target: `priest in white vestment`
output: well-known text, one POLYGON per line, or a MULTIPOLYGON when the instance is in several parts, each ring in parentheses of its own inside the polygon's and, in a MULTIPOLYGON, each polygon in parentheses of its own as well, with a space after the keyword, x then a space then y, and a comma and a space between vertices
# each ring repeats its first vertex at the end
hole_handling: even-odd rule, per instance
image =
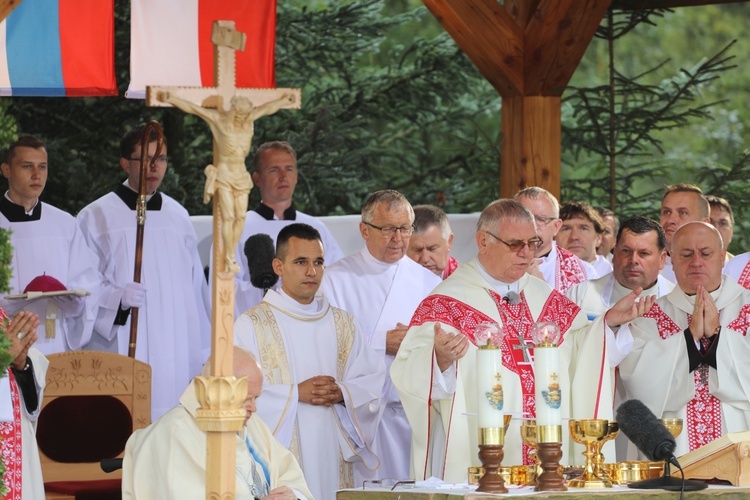
POLYGON ((668 255, 661 273, 668 280, 677 283, 671 256, 672 237, 679 227, 688 222, 695 221, 710 222, 710 204, 700 188, 694 185, 680 184, 666 186, 660 210, 660 223, 665 230, 668 255))
POLYGON ((8 180, 8 190, 0 201, 0 228, 11 231, 10 238, 13 249, 11 266, 13 270, 8 294, 0 295, 0 306, 11 314, 22 309, 37 313, 45 326, 35 345, 44 355, 80 349, 90 341, 98 308, 100 276, 97 269, 98 258, 89 248, 80 232, 72 215, 39 200, 46 183, 49 168, 46 148, 43 142, 32 136, 21 136, 9 149, 2 167, 3 174, 8 180), (50 298, 20 299, 5 299, 6 295, 20 295, 33 279, 45 274, 60 281, 68 290, 82 289, 92 293, 87 297, 69 295, 50 298))
POLYGON ((352 464, 357 462, 374 471, 378 466, 378 459, 371 450, 378 422, 381 392, 385 376, 385 363, 368 344, 352 315, 331 305, 323 295, 316 295, 324 274, 324 249, 320 234, 311 226, 297 222, 282 229, 278 236, 276 257, 273 262, 275 273, 284 280, 280 291, 269 290, 261 304, 245 312, 235 323, 235 343, 256 355, 264 374, 263 399, 257 413, 274 432, 274 436, 294 453, 304 473, 311 491, 316 499, 334 498, 338 489, 355 487, 352 464))
POLYGON ((683 431, 676 439, 677 445, 675 454, 679 456, 702 446, 728 433, 750 429, 750 374, 742 369, 750 358, 750 343, 747 336, 750 317, 750 292, 722 273, 725 253, 720 235, 714 227, 704 222, 691 222, 682 226, 672 235, 672 254, 677 285, 669 294, 660 298, 645 317, 634 320, 628 328, 633 337, 633 349, 620 365, 620 373, 630 398, 641 400, 658 418, 683 418, 683 431))
MULTIPOLYGON (((195 384, 192 380, 180 398, 179 405, 146 428, 135 431, 128 440, 124 454, 122 486, 123 500, 152 500, 204 498, 206 494, 206 433, 199 428, 195 418, 200 404, 196 397, 195 384)), ((247 397, 243 403, 246 413, 245 426, 236 435, 236 471, 221 471, 236 476, 234 499, 249 500, 268 497, 276 500, 313 499, 295 457, 274 438, 270 430, 260 418, 252 417, 257 410, 256 406, 262 391, 263 376, 257 363, 250 353, 235 346, 234 353, 234 373, 236 377, 248 376, 247 397)))
POLYGON ((666 257, 666 241, 663 229, 658 223, 646 217, 636 216, 624 222, 619 230, 613 253, 613 272, 597 279, 578 284, 566 291, 565 295, 585 312, 589 320, 593 320, 605 312, 618 301, 639 287, 643 289, 639 297, 644 297, 653 295, 657 298, 667 294, 674 288, 674 284, 659 274, 666 257))
POLYGON ((236 276, 235 315, 239 317, 243 312, 259 304, 263 298, 263 289, 256 288, 251 284, 248 265, 248 260, 244 245, 248 238, 256 234, 267 234, 275 241, 281 229, 295 222, 305 223, 313 227, 320 233, 325 251, 325 263, 329 266, 344 256, 339 245, 327 227, 316 218, 296 209, 292 201, 298 178, 298 169, 296 152, 287 141, 271 141, 259 146, 253 158, 252 175, 253 182, 260 192, 261 202, 256 208, 247 212, 243 231, 235 253, 235 261, 241 266, 241 273, 236 276))
MULTIPOLYGON (((38 336, 37 329, 39 322, 37 314, 20 310, 11 322, 5 325, 1 334, 5 334, 11 342, 8 351, 14 358, 6 373, 0 380, 0 452, 6 469, 2 479, 9 492, 3 498, 10 500, 45 500, 45 494, 39 453, 36 438, 36 422, 40 413, 48 363, 46 357, 33 346, 38 336)), ((0 322, 4 323, 11 320, 0 308, 0 322)))
MULTIPOLYGON (((388 370, 405 334, 408 323, 420 302, 441 282, 440 278, 408 257, 406 251, 413 228, 414 215, 412 207, 404 196, 392 189, 374 192, 363 205, 360 231, 366 246, 358 253, 348 256, 326 269, 322 289, 331 304, 352 314, 361 326, 367 341, 384 360, 388 370)), ((359 484, 366 479, 404 479, 409 477, 409 447, 411 429, 399 397, 387 375, 382 392, 381 418, 374 444, 374 452, 380 459, 380 468, 374 472, 355 464, 355 483, 359 484)))
MULTIPOLYGON (((93 336, 86 349, 107 351, 127 355, 130 334, 131 308, 139 308, 136 358, 149 364, 152 369, 152 420, 156 419, 176 404, 183 389, 195 375, 200 373, 202 361, 208 356, 210 331, 208 289, 197 249, 197 238, 187 212, 176 200, 157 190, 167 170, 166 144, 147 174, 147 211, 144 233, 141 276, 140 283, 133 282, 137 224, 135 211, 139 181, 142 125, 125 134, 122 140, 120 165, 128 174, 128 179, 117 188, 82 209, 77 218, 78 224, 88 243, 98 256, 100 273, 105 277, 101 287, 101 298, 93 336)), ((156 137, 152 136, 148 148, 149 166, 156 150, 156 137)))
POLYGON ((725 263, 724 273, 730 277, 746 289, 750 289, 750 252, 745 252, 732 258, 725 263))
POLYGON ((535 251, 535 258, 526 272, 544 281, 551 287, 561 293, 578 283, 597 277, 596 272, 591 265, 583 261, 571 252, 557 245, 555 238, 562 226, 562 222, 559 216, 560 207, 557 199, 548 191, 539 187, 528 187, 515 194, 514 198, 522 204, 533 214, 541 244, 535 251))
MULTIPOLYGON (((636 216, 625 221, 619 229, 613 254, 613 272, 597 279, 581 283, 568 290, 565 295, 584 310, 589 320, 593 320, 603 314, 618 301, 636 289, 642 289, 640 297, 653 296, 657 298, 666 295, 674 288, 674 284, 659 274, 666 257, 666 240, 663 228, 655 221, 646 217, 636 216)), ((619 433, 615 441, 618 461, 637 458, 637 451, 634 446, 628 444, 629 440, 623 433, 619 433)), ((621 350, 618 356, 620 360, 629 353, 632 346, 632 337, 628 335, 619 336, 619 343, 614 344, 610 341, 609 346, 617 345, 621 350)), ((615 373, 615 407, 628 399, 618 373, 615 373)))
POLYGON ((593 268, 595 274, 589 275, 589 280, 595 279, 612 272, 612 264, 603 255, 598 255, 597 250, 601 243, 606 226, 596 210, 590 204, 583 202, 571 201, 563 204, 560 209, 561 228, 556 237, 556 242, 559 247, 571 252, 593 268))
MULTIPOLYGON (((517 201, 505 199, 491 203, 480 215, 476 237, 479 253, 477 258, 459 268, 424 300, 417 310, 391 369, 391 377, 401 397, 412 427, 412 470, 417 479, 435 476, 451 482, 465 482, 467 467, 479 465, 476 389, 476 327, 483 323, 501 324, 505 335, 502 342, 504 411, 515 416, 505 437, 504 464, 530 463, 529 448, 522 444, 520 433, 521 419, 536 417, 531 330, 536 321, 553 321, 559 325, 562 336, 559 346, 561 372, 558 379, 562 393, 561 409, 563 418, 612 418, 612 394, 606 337, 615 338, 602 316, 590 327, 584 313, 564 296, 527 272, 540 241, 531 212, 517 201)), ((607 313, 607 324, 615 327, 635 316, 637 307, 634 292, 607 313)), ((572 445, 567 426, 563 426, 563 456, 567 463, 581 462, 582 458, 572 445)))
POLYGON ((458 268, 458 261, 450 255, 454 237, 447 215, 444 211, 434 205, 420 205, 413 207, 415 215, 414 226, 414 231, 409 240, 407 255, 413 260, 440 277, 444 280, 458 268))

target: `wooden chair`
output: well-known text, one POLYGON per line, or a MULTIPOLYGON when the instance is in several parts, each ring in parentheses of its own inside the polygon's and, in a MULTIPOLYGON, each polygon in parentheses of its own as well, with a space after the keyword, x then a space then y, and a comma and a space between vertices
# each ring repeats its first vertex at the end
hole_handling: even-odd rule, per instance
POLYGON ((73 351, 50 356, 43 401, 37 428, 37 436, 47 499, 75 499, 79 500, 121 498, 121 471, 107 474, 100 469, 100 459, 122 457, 127 440, 134 430, 146 427, 150 422, 151 400, 151 368, 147 364, 119 354, 96 351, 73 351))

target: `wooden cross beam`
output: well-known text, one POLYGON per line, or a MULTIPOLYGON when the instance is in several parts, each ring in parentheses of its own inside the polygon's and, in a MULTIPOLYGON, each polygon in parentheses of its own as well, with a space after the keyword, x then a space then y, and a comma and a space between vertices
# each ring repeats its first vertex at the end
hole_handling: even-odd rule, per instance
POLYGON ((568 83, 612 0, 507 0, 502 4, 496 0, 422 0, 426 6, 502 97, 502 132, 500 180, 500 196, 512 197, 518 190, 528 186, 544 187, 559 198, 561 151, 560 96, 568 83))
POLYGON ((288 89, 280 88, 270 89, 236 88, 235 83, 235 50, 244 50, 246 35, 234 30, 234 22, 228 21, 217 21, 214 26, 212 34, 212 41, 215 47, 215 73, 216 87, 151 86, 147 87, 146 105, 160 107, 170 107, 170 104, 159 100, 159 93, 167 92, 206 108, 222 108, 228 112, 231 98, 235 96, 246 96, 256 108, 287 95, 295 95, 294 102, 283 107, 293 109, 300 109, 301 94, 299 89, 288 89))

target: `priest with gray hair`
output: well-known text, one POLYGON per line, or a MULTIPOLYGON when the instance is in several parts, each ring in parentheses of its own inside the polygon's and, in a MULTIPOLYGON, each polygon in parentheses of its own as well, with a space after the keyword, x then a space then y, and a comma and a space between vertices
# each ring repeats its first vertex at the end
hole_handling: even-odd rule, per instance
MULTIPOLYGON (((584 312, 563 295, 527 272, 541 243, 532 213, 516 200, 502 199, 493 202, 481 212, 475 237, 478 248, 477 258, 460 267, 436 288, 417 308, 391 369, 391 376, 412 427, 412 471, 416 480, 434 476, 450 482, 465 481, 467 467, 480 465, 477 453, 478 422, 476 350, 482 331, 501 325, 504 334, 500 344, 503 360, 504 413, 516 416, 506 434, 505 463, 531 464, 530 449, 521 443, 519 426, 522 418, 535 418, 537 405, 545 403, 535 400, 532 332, 535 322, 555 322, 560 329, 559 349, 561 370, 557 380, 562 396, 559 403, 563 418, 612 418, 611 372, 601 323, 590 326, 584 312)), ((634 317, 634 296, 620 306, 610 310, 606 322, 615 326, 634 317)), ((562 451, 571 462, 582 459, 579 453, 574 453, 572 440, 563 425, 562 451)))

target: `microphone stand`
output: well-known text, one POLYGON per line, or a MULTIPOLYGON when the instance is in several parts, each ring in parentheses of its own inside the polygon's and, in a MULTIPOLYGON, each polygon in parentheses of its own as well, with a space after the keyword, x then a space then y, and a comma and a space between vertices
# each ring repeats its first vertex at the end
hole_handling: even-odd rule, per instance
POLYGON ((660 477, 629 483, 627 487, 637 489, 660 489, 672 491, 695 491, 705 489, 709 486, 705 482, 692 480, 688 480, 684 479, 684 474, 675 457, 673 457, 675 464, 683 474, 683 478, 681 479, 670 475, 670 458, 665 458, 664 469, 664 475, 660 477))

